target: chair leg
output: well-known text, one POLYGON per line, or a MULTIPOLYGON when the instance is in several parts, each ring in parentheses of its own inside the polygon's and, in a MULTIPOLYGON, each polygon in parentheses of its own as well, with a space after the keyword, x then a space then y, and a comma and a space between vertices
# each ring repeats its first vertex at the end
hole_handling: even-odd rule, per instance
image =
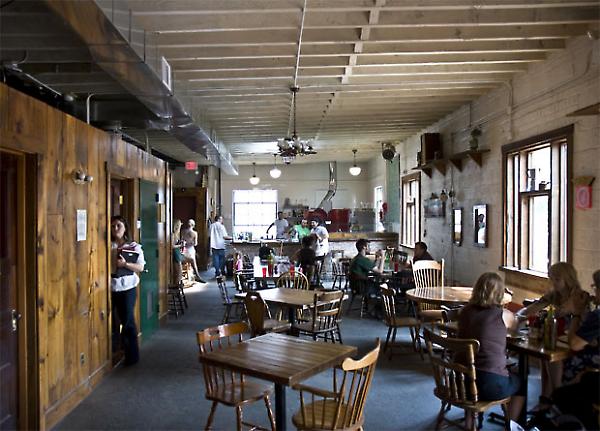
POLYGON ((237 431, 242 431, 243 429, 242 413, 242 409, 241 406, 237 406, 236 409, 237 427, 237 431))
POLYGON ((180 294, 183 300, 183 301, 185 308, 188 308, 188 304, 186 296, 183 288, 183 284, 181 283, 178 285, 180 294))
POLYGON ((511 428, 510 423, 511 422, 510 420, 509 413, 508 404, 502 404, 502 409, 504 417, 504 424, 505 430, 510 431, 511 428))
POLYGON ((483 426, 484 413, 483 412, 479 412, 477 415, 477 430, 481 430, 483 426))
POLYGON ((391 361, 391 359, 393 355, 393 349, 395 345, 396 341, 397 328, 394 327, 392 333, 392 337, 390 345, 390 351, 389 358, 391 361))
POLYGON ((445 413, 446 411, 446 404, 443 400, 441 403, 441 407, 439 411, 436 419, 435 430, 438 431, 440 430, 442 422, 443 422, 445 413))
POLYGON ((264 399, 271 428, 272 431, 276 431, 276 426, 271 407, 270 400, 268 395, 265 395, 264 399))
POLYGON ((388 330, 385 343, 384 345, 383 352, 385 353, 389 347, 389 342, 392 330, 392 329, 391 325, 388 329, 388 330))
POLYGON ((229 322, 229 320, 231 308, 231 304, 225 304, 224 314, 222 320, 222 324, 230 323, 229 322))
POLYGON ((208 417, 207 422, 205 426, 205 430, 210 430, 214 416, 218 403, 217 401, 213 401, 212 403, 210 412, 208 417))
POLYGON ((338 339, 340 344, 343 344, 341 333, 341 330, 339 326, 339 322, 337 325, 337 333, 338 339))

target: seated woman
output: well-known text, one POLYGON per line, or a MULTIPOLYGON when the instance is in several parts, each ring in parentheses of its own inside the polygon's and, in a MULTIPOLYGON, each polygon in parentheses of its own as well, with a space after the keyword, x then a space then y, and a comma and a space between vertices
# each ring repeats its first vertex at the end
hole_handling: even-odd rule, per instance
MULTIPOLYGON (((555 306, 555 316, 560 319, 570 320, 570 315, 575 313, 574 300, 575 299, 587 294, 583 291, 578 280, 576 270, 570 263, 564 262, 559 262, 551 266, 548 273, 549 283, 549 290, 541 298, 517 312, 517 317, 522 318, 527 316, 534 315, 550 305, 555 306)), ((542 361, 541 376, 542 388, 539 408, 549 407, 551 402, 549 397, 556 388, 561 386, 562 368, 562 362, 558 361, 552 362, 542 361)))
POLYGON ((481 275, 474 285, 471 297, 468 304, 460 311, 458 319, 458 338, 477 339, 481 345, 475 357, 476 377, 476 383, 480 401, 487 401, 499 400, 510 396, 509 413, 511 419, 516 420, 523 406, 524 397, 519 394, 519 380, 517 376, 509 373, 506 367, 506 344, 507 330, 513 328, 516 322, 511 312, 502 308, 502 302, 505 290, 502 279, 495 273, 489 272, 481 275))
MULTIPOLYGON (((569 346, 576 354, 564 362, 563 381, 565 385, 555 390, 552 395, 552 400, 562 413, 575 415, 589 429, 598 429, 598 411, 594 412, 593 406, 600 403, 600 347, 600 308, 589 312, 590 299, 588 295, 579 295, 573 299, 574 307, 574 312, 568 333, 569 346)), ((596 305, 600 304, 600 269, 593 274, 595 293, 593 301, 596 305)))

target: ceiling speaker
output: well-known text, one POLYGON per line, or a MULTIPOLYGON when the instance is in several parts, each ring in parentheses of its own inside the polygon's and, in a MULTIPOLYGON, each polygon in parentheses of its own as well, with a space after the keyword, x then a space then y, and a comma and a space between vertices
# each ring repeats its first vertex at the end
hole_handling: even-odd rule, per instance
POLYGON ((393 144, 389 142, 387 143, 382 143, 382 156, 385 160, 392 161, 394 158, 396 154, 395 148, 393 144))

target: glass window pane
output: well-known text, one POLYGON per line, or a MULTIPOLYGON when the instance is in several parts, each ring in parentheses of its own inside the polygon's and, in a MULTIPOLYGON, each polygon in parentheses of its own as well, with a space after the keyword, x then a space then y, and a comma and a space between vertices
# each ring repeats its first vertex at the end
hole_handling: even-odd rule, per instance
POLYGON ((527 191, 544 189, 544 184, 549 184, 551 179, 551 150, 549 146, 529 152, 528 156, 527 173, 528 180, 527 181, 527 191))
POLYGON ((548 245, 549 235, 548 200, 548 196, 536 196, 529 199, 529 246, 530 250, 529 257, 529 269, 542 272, 547 272, 548 267, 549 251, 548 245))

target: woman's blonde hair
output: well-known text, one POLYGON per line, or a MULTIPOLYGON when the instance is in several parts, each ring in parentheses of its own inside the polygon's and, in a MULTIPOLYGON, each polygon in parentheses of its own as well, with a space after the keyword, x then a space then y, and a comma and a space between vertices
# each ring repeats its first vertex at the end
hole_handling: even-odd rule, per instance
POLYGON ((578 280, 576 270, 572 264, 565 262, 559 262, 550 266, 548 274, 549 278, 555 278, 563 280, 565 287, 565 291, 561 292, 561 296, 565 296, 565 298, 569 296, 576 290, 581 290, 581 286, 578 280))
POLYGON ((179 240, 180 234, 180 230, 182 226, 182 221, 179 219, 174 219, 173 224, 173 234, 176 240, 179 240))
POLYGON ((505 290, 503 281, 499 275, 493 272, 487 272, 480 276, 473 287, 472 294, 468 303, 482 307, 489 307, 501 305, 504 295, 505 290))

